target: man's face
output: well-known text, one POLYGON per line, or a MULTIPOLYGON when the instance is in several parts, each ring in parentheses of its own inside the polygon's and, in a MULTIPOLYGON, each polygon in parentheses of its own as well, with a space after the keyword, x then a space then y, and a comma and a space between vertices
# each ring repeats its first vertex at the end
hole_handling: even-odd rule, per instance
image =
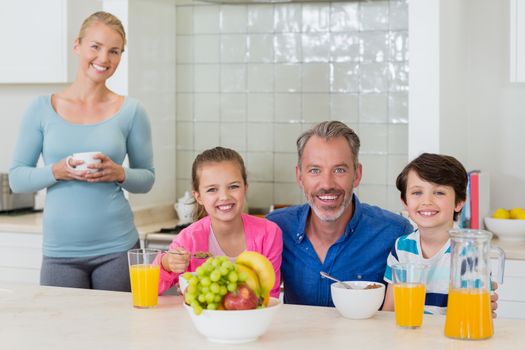
POLYGON ((305 146, 302 157, 301 168, 296 167, 296 180, 301 187, 312 210, 322 221, 335 221, 341 217, 346 210, 350 210, 353 189, 358 186, 361 179, 362 171, 361 164, 354 170, 352 153, 347 141, 343 136, 328 140, 323 139, 313 135, 305 146))

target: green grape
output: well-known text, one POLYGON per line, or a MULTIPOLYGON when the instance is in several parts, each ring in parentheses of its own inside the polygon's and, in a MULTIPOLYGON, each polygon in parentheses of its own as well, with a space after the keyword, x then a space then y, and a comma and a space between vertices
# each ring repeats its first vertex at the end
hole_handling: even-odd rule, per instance
POLYGON ((219 293, 220 289, 220 287, 218 283, 215 282, 211 284, 210 289, 212 293, 217 294, 219 293))
POLYGON ((196 285, 191 285, 191 284, 187 287, 186 292, 186 294, 191 293, 189 294, 193 294, 197 293, 197 289, 196 285))
POLYGON ((191 280, 193 276, 191 272, 187 272, 183 274, 183 276, 186 280, 190 281, 191 280))
POLYGON ((184 295, 185 301, 186 303, 191 305, 191 303, 196 299, 195 294, 187 292, 184 295))
POLYGON ((233 282, 229 283, 228 282, 227 289, 228 291, 233 292, 237 290, 237 284, 233 282))
POLYGON ((220 286, 219 294, 222 296, 226 295, 228 291, 227 289, 228 288, 223 285, 220 286))
POLYGON ((207 303, 209 303, 213 302, 215 299, 215 295, 213 293, 209 292, 207 294, 206 292, 205 299, 207 303))
POLYGON ((248 274, 247 276, 246 272, 240 272, 238 275, 238 280, 241 282, 245 282, 248 278, 248 274))
POLYGON ((212 272, 211 272, 210 276, 210 280, 214 282, 218 282, 221 277, 221 272, 217 269, 212 272))
POLYGON ((233 292, 237 290, 238 284, 247 280, 248 276, 244 273, 239 273, 235 264, 229 261, 227 257, 221 256, 207 259, 201 266, 196 269, 196 274, 186 273, 183 276, 187 279, 189 284, 184 297, 185 302, 192 307, 194 313, 198 315, 205 310, 215 310, 220 308, 224 297, 229 291, 233 292))
POLYGON ((237 282, 238 280, 238 275, 236 271, 231 271, 228 276, 229 281, 232 282, 237 282))
POLYGON ((197 306, 193 308, 196 315, 200 315, 201 314, 203 310, 202 306, 198 305, 197 306))

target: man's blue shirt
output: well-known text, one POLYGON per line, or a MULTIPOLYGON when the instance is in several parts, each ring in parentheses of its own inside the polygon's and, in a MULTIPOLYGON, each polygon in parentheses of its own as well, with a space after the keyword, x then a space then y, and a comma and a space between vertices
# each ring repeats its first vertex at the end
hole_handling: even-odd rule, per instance
POLYGON ((403 217, 375 206, 360 203, 356 195, 353 196, 354 213, 343 234, 329 249, 326 255, 324 263, 321 262, 305 232, 307 220, 311 210, 308 204, 281 209, 268 214, 267 218, 279 225, 283 232, 283 257, 281 269, 282 278, 284 283, 284 303, 323 306, 334 306, 331 297, 330 286, 333 282, 320 276, 320 271, 324 271, 341 280, 355 280, 372 281, 384 283, 383 279, 388 255, 398 237, 413 231, 411 224, 403 217))

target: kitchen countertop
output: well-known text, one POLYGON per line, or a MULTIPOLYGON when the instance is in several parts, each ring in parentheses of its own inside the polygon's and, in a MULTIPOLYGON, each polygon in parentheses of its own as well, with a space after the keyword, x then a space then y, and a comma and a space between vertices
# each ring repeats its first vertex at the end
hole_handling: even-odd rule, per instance
MULTIPOLYGON (((150 208, 134 210, 135 222, 141 239, 144 239, 145 234, 149 233, 156 232, 161 228, 170 227, 174 227, 178 222, 175 210, 173 208, 172 204, 167 204, 150 208)), ((32 233, 42 233, 42 213, 31 213, 28 214, 13 216, 0 215, 0 232, 32 233)), ((525 242, 515 242, 501 241, 498 239, 494 239, 492 245, 498 246, 504 250, 506 254, 506 258, 512 260, 525 260, 525 242)))
MULTIPOLYGON (((145 234, 158 231, 161 228, 177 226, 178 220, 177 215, 172 204, 167 204, 148 208, 144 208, 133 210, 134 216, 135 224, 139 233, 140 239, 144 239, 145 234)), ((21 233, 42 233, 42 220, 43 214, 41 213, 32 213, 17 215, 0 215, 0 235, 2 232, 21 233)))
MULTIPOLYGON (((130 293, 8 284, 0 286, 0 338, 4 349, 37 349, 41 350, 84 349, 231 349, 236 346, 210 343, 196 331, 189 316, 181 305, 182 299, 177 296, 159 296, 159 305, 152 309, 136 309, 132 307, 130 293)), ((325 348, 380 349, 398 349, 402 350, 423 349, 525 349, 525 320, 495 319, 495 334, 491 339, 479 341, 463 341, 446 338, 443 334, 445 316, 425 315, 422 328, 416 330, 402 329, 395 326, 393 312, 378 312, 374 317, 364 320, 351 320, 342 318, 334 308, 287 305, 283 305, 276 315, 267 333, 257 341, 240 345, 241 349, 321 349, 325 348)))

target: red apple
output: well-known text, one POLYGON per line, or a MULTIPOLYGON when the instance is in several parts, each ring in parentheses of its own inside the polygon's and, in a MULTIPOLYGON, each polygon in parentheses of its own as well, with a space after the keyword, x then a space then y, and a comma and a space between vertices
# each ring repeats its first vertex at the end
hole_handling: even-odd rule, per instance
POLYGON ((246 285, 244 283, 238 287, 236 291, 227 293, 224 298, 224 308, 227 310, 244 310, 253 309, 257 308, 258 304, 258 299, 256 295, 253 290, 246 285))

